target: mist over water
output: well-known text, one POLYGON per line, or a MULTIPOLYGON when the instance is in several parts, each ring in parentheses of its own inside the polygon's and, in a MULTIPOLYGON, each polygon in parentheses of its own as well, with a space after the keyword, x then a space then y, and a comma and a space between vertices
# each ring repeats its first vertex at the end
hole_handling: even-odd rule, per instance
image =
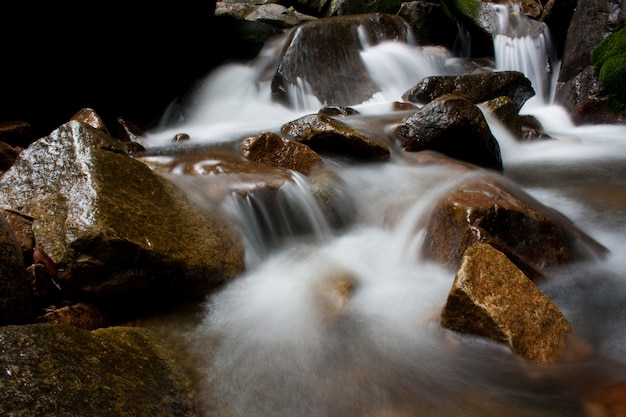
MULTIPOLYGON (((626 344, 626 278, 623 273, 626 256, 626 129, 622 126, 574 126, 563 109, 550 103, 550 91, 523 107, 522 113, 535 115, 555 140, 526 143, 517 142, 502 126, 488 118, 488 122, 501 147, 505 174, 541 202, 562 212, 611 251, 606 260, 563 268, 556 279, 540 284, 540 288, 554 300, 584 339, 592 344, 600 358, 595 362, 541 366, 521 361, 501 344, 443 329, 437 322, 455 274, 419 257, 426 223, 433 207, 452 186, 477 173, 460 174, 445 167, 408 165, 394 158, 383 164, 355 165, 339 161, 328 168, 341 179, 341 194, 354 205, 349 207, 350 227, 333 231, 315 202, 307 178, 294 174, 294 183, 282 188, 275 199, 233 196, 223 207, 238 220, 246 241, 248 272, 206 301, 200 323, 185 335, 188 352, 201 375, 198 403, 205 416, 249 417, 456 416, 582 416, 581 398, 597 382, 612 375, 624 381, 626 344)), ((300 89, 295 110, 272 103, 268 84, 257 80, 261 66, 253 64, 224 66, 206 78, 194 108, 182 125, 153 132, 148 146, 164 146, 176 131, 186 130, 196 143, 215 144, 234 142, 263 130, 277 130, 281 124, 318 111, 322 105, 300 89)), ((401 94, 425 76, 455 73, 454 57, 411 44, 387 42, 366 46, 361 57, 381 90, 368 102, 355 106, 363 114, 383 115, 401 94)), ((545 61, 546 53, 532 39, 513 38, 494 40, 508 42, 506 47, 535 63, 545 61)), ((536 89, 546 91, 551 74, 537 70, 532 79, 536 89)), ((517 71, 525 59, 497 61, 517 71)))

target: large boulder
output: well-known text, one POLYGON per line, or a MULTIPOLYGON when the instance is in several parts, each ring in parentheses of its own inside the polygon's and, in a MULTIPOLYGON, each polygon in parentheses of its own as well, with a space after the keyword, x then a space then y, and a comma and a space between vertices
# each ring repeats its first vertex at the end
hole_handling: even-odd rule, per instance
POLYGON ((146 329, 126 327, 113 327, 90 332, 70 326, 46 324, 0 327, 0 368, 4 370, 0 374, 0 414, 9 416, 46 415, 85 417, 111 416, 128 417, 134 416, 197 417, 192 396, 193 392, 190 378, 178 362, 172 350, 160 340, 154 332, 146 329))
POLYGON ((355 160, 368 161, 381 161, 388 160, 390 156, 390 149, 384 138, 378 137, 374 132, 364 132, 356 129, 342 119, 352 113, 347 109, 348 114, 334 114, 323 108, 319 113, 304 116, 281 126, 281 132, 299 142, 308 146, 315 151, 323 155, 333 155, 355 160))
POLYGON ((573 353, 572 351, 584 351, 583 347, 584 343, 577 338, 574 329, 557 306, 502 253, 487 244, 479 243, 466 250, 442 313, 441 322, 444 327, 457 331, 486 337, 506 344, 516 353, 526 359, 541 363, 554 363, 573 353))
POLYGON ((332 105, 355 105, 369 99, 379 90, 367 72, 360 53, 363 49, 363 36, 372 44, 390 40, 407 40, 409 32, 405 21, 400 16, 376 13, 353 16, 330 17, 304 23, 293 30, 285 40, 278 66, 272 78, 272 92, 276 100, 294 107, 296 98, 290 93, 294 86, 307 86, 313 96, 323 104, 332 105))
POLYGON ((427 227, 423 255, 427 258, 441 263, 454 270, 458 269, 466 249, 477 243, 486 243, 503 253, 520 269, 533 280, 547 277, 551 269, 562 265, 601 258, 607 253, 607 249, 575 225, 572 221, 556 210, 542 204, 512 182, 493 176, 477 176, 470 180, 462 183, 443 197, 433 211, 427 227))
POLYGON ((216 212, 211 215, 195 210, 175 187, 142 163, 125 154, 123 144, 84 123, 71 121, 33 144, 22 153, 14 165, 0 180, 0 202, 3 207, 30 217, 36 246, 45 252, 55 265, 56 281, 64 296, 79 300, 91 301, 115 314, 122 314, 130 310, 150 309, 187 298, 201 296, 242 272, 244 267, 242 250, 234 234, 216 212))
POLYGON ((475 104, 481 103, 502 96, 508 96, 513 102, 519 111, 526 101, 536 94, 529 79, 522 73, 517 71, 496 71, 487 73, 469 74, 454 76, 430 76, 423 79, 417 84, 403 94, 403 99, 411 102, 422 103, 427 103, 446 94, 451 94, 462 97, 475 104))
POLYGON ((393 135, 405 151, 414 152, 426 150, 436 151, 457 159, 474 164, 478 166, 499 171, 503 169, 499 144, 489 128, 482 112, 478 107, 462 97, 451 95, 444 95, 419 108, 415 113, 405 118, 394 130, 393 135))
POLYGON ((555 97, 555 102, 562 105, 569 110, 574 123, 578 124, 593 123, 608 123, 623 122, 624 118, 609 108, 607 99, 594 72, 592 62, 592 53, 601 43, 608 36, 623 25, 625 17, 624 3, 617 0, 579 0, 569 26, 564 47, 562 62, 560 67, 555 97))

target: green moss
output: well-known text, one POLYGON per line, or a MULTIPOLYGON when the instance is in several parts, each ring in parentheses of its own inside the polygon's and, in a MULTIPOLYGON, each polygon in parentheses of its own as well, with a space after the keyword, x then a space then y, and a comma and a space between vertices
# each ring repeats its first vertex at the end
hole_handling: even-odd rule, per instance
POLYGON ((458 10, 462 14, 471 18, 477 18, 478 14, 480 8, 481 0, 453 0, 453 7, 458 10))
POLYGON ((592 53, 592 63, 594 67, 594 74, 600 82, 602 86, 602 93, 607 97, 610 108, 618 114, 626 115, 626 28, 622 28, 604 39, 592 53))

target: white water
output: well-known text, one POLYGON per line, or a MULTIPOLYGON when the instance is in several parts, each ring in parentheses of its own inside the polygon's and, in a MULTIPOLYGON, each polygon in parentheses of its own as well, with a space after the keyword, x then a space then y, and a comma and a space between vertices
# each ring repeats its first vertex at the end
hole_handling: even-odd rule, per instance
MULTIPOLYGON (((626 353, 626 337, 621 330, 626 323, 626 282, 623 273, 626 250, 622 237, 626 231, 626 129, 622 126, 574 126, 564 111, 545 97, 522 110, 537 117, 555 140, 526 144, 517 142, 492 120, 489 124, 501 145, 505 172, 540 201, 561 211, 612 251, 606 262, 563 271, 563 276, 541 287, 560 307, 584 339, 593 344, 599 356, 614 361, 608 365, 583 363, 574 365, 535 366, 518 361, 508 349, 496 343, 444 331, 436 321, 455 276, 418 258, 424 226, 433 203, 464 176, 443 167, 408 166, 400 162, 355 166, 342 164, 332 168, 342 179, 342 193, 357 204, 351 208, 352 227, 341 231, 330 230, 312 200, 305 178, 301 177, 274 202, 231 199, 224 205, 241 218, 249 249, 249 272, 206 301, 202 321, 187 334, 188 353, 201 373, 199 403, 204 415, 237 417, 374 416, 581 416, 581 394, 591 389, 595 376, 615 372, 622 381, 626 376, 620 366, 626 353), (344 298, 338 289, 351 288, 344 298)), ((184 126, 194 141, 212 144, 235 142, 251 132, 277 128, 283 123, 320 109, 314 100, 294 111, 271 103, 267 85, 255 82, 256 67, 236 64, 222 69, 208 78, 194 113, 184 126)), ((449 56, 428 59, 421 48, 395 42, 365 48, 363 58, 382 90, 371 102, 355 107, 366 114, 380 114, 411 85, 426 75, 447 73, 449 56)), ((164 145, 180 127, 153 133, 149 146, 164 145)), ((514 42, 511 48, 527 48, 519 56, 536 56, 533 42, 514 42)))

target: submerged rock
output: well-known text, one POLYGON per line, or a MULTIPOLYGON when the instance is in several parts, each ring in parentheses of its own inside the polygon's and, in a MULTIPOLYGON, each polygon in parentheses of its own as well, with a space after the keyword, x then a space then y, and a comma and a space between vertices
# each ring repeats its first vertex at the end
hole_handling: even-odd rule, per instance
POLYGON ((0 327, 0 386, 0 415, 48 415, 84 417, 111 416, 128 417, 135 416, 192 417, 197 416, 192 399, 193 392, 190 380, 178 363, 173 352, 158 339, 154 333, 146 329, 123 327, 117 327, 88 331, 69 326, 53 324, 35 324, 31 325, 0 327))

